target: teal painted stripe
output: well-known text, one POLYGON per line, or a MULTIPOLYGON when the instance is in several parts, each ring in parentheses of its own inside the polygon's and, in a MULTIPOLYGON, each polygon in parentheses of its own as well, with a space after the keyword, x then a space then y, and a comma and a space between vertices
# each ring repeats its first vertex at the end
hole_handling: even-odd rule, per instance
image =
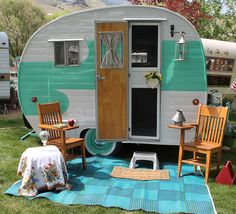
MULTIPOLYGON (((20 64, 19 71, 19 83, 18 87, 19 93, 19 98, 23 112, 27 115, 37 115, 37 110, 35 104, 30 100, 33 96, 37 97, 39 102, 42 103, 54 101, 59 101, 62 106, 62 111, 65 112, 70 104, 67 96, 61 92, 57 91, 60 89, 80 89, 95 90, 95 60, 94 41, 88 41, 89 54, 87 59, 78 66, 70 67, 55 67, 53 62, 24 62, 20 64)), ((188 60, 182 62, 174 61, 175 43, 174 41, 162 41, 161 71, 162 71, 163 78, 161 90, 172 91, 207 91, 206 73, 205 66, 205 59, 201 41, 193 41, 189 42, 188 60)))
POLYGON ((61 102, 62 112, 66 111, 69 105, 69 101, 67 96, 58 90, 69 89, 80 89, 95 90, 95 60, 94 41, 88 41, 87 46, 88 44, 89 53, 88 58, 78 66, 64 67, 55 67, 53 62, 24 62, 20 64, 18 77, 19 81, 18 89, 19 93, 19 98, 23 112, 27 115, 37 115, 37 109, 35 104, 30 100, 34 96, 38 97, 38 103, 43 103, 57 101, 61 102))
POLYGON ((161 64, 162 64, 161 70, 163 77, 162 85, 161 89, 168 91, 207 91, 207 84, 205 64, 205 58, 201 42, 199 41, 189 41, 188 56, 185 61, 174 61, 175 49, 175 41, 162 41, 162 60, 161 64))

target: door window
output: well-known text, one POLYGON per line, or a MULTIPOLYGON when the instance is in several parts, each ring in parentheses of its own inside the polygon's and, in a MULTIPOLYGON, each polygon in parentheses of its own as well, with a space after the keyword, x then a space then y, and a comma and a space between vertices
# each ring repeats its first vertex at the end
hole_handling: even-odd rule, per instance
POLYGON ((158 26, 156 25, 133 25, 132 28, 132 59, 131 57, 132 63, 132 67, 158 67, 158 26))
POLYGON ((123 32, 100 32, 101 44, 101 64, 100 68, 103 69, 116 69, 123 68, 123 32))

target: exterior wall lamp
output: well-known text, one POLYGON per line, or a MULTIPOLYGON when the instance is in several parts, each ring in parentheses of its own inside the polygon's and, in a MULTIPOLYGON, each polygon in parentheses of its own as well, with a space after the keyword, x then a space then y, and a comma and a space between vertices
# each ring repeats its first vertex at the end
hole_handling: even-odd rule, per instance
POLYGON ((171 25, 170 28, 171 32, 170 30, 171 37, 174 37, 174 34, 178 33, 180 35, 180 39, 176 42, 175 49, 175 61, 184 61, 187 57, 188 48, 188 44, 185 39, 184 36, 185 38, 185 33, 184 31, 176 32, 174 30, 174 25, 171 25))

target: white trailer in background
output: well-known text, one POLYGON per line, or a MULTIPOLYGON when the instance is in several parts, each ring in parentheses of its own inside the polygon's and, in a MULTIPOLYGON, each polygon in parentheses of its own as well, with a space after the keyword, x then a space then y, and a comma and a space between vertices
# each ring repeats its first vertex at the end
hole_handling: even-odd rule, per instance
POLYGON ((208 86, 208 92, 210 96, 209 103, 214 104, 222 104, 222 97, 226 97, 231 100, 231 99, 235 99, 235 91, 229 89, 231 85, 236 78, 236 43, 232 42, 222 41, 210 39, 201 39, 205 53, 206 59, 207 78, 208 86))
POLYGON ((10 74, 9 57, 9 43, 7 34, 4 32, 0 32, 0 100, 10 99, 10 74))

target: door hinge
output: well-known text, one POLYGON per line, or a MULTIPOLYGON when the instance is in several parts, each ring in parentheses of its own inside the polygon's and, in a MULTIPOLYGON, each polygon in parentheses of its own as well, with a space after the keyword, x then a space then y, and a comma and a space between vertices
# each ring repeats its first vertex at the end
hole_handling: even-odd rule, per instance
POLYGON ((129 78, 131 75, 131 73, 129 73, 128 76, 129 78))
POLYGON ((128 132, 129 131, 132 129, 128 128, 128 132))

